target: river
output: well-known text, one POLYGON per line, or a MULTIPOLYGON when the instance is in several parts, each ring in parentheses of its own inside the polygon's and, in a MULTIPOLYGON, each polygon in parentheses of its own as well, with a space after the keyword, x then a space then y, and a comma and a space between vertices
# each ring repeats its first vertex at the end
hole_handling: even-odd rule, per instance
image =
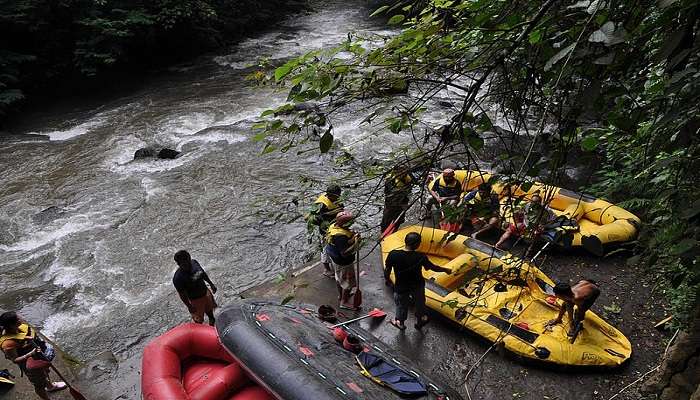
MULTIPOLYGON (((133 398, 137 391, 134 370, 145 341, 188 318, 170 280, 176 267, 171 256, 179 249, 188 249, 218 285, 220 302, 316 256, 315 246, 307 242, 306 225, 298 216, 306 210, 311 194, 318 194, 328 177, 348 172, 333 161, 342 150, 350 148, 365 161, 386 158, 391 149, 410 142, 411 138, 359 124, 364 116, 359 110, 335 117, 334 126, 339 149, 323 156, 316 150, 298 155, 296 151, 261 155, 263 143, 252 141, 251 125, 263 110, 285 103, 286 90, 259 87, 244 79, 258 59, 266 56, 274 65, 313 49, 326 48, 343 41, 351 31, 391 35, 382 22, 366 18, 370 12, 363 1, 326 1, 317 3, 314 11, 291 17, 277 27, 218 54, 207 55, 149 77, 143 85, 105 100, 75 99, 31 114, 9 133, 45 135, 49 140, 35 140, 20 136, 0 138, 0 274, 0 308, 17 311, 38 326, 72 356, 84 360, 111 353, 119 363, 110 379, 129 381, 119 389, 101 391, 103 398, 133 398), (132 160, 134 151, 151 144, 182 150, 182 157, 172 160, 132 160)), ((364 208, 364 224, 369 227, 380 222, 375 203, 364 208)), ((437 111, 426 117, 438 125, 447 115, 437 111)), ((347 202, 350 209, 360 205, 351 193, 347 202)))

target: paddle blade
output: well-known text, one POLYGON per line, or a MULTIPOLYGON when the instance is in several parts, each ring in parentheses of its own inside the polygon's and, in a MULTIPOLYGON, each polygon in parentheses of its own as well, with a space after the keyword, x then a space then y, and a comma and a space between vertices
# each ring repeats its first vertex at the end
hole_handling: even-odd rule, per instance
POLYGON ((385 229, 380 238, 380 241, 395 232, 396 228, 396 221, 392 221, 389 226, 385 229))
POLYGON ((383 311, 379 309, 375 308, 369 312, 368 315, 370 317, 376 318, 383 317, 387 315, 384 311, 383 311))
POLYGON ((69 388, 69 393, 70 393, 74 400, 86 400, 88 399, 84 396, 82 394, 72 387, 69 388))

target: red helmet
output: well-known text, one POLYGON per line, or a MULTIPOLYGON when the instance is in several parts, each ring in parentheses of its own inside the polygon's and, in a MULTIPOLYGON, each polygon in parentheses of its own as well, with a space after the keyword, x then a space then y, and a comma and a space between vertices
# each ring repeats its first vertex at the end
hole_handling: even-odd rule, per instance
POLYGON ((353 220, 354 218, 352 212, 348 211, 341 211, 336 215, 335 222, 338 225, 342 225, 347 223, 353 220))

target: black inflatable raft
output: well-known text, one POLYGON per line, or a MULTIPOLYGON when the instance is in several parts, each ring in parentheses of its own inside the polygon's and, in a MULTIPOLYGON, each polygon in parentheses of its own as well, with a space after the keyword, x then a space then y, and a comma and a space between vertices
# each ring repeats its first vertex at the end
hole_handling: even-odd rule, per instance
POLYGON ((380 381, 404 381, 414 380, 426 389, 426 393, 410 396, 412 398, 431 400, 461 400, 454 390, 448 388, 423 372, 411 361, 364 330, 352 324, 345 328, 347 332, 360 338, 364 350, 359 357, 347 350, 335 340, 328 322, 320 321, 313 306, 290 304, 282 305, 264 301, 243 300, 228 307, 217 317, 216 327, 220 341, 239 363, 266 388, 280 399, 287 400, 374 399, 398 399, 407 397, 391 389, 380 381), (381 365, 368 366, 367 360, 379 360, 386 361, 381 365), (395 373, 385 374, 386 369, 395 369, 395 373), (365 364, 365 376, 362 372, 361 362, 365 364), (376 375, 372 380, 368 375, 376 375))

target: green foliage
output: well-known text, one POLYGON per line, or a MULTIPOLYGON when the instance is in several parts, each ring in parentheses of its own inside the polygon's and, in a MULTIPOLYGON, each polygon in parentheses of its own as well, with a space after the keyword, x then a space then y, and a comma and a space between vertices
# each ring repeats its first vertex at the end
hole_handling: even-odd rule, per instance
MULTIPOLYGON (((0 37, 12 39, 0 43, 0 116, 31 93, 40 91, 47 86, 54 88, 63 81, 69 80, 78 87, 99 78, 107 80, 109 75, 128 68, 146 68, 158 64, 164 64, 223 44, 226 39, 239 36, 268 23, 274 23, 281 14, 304 7, 304 0, 268 0, 263 2, 251 0, 164 0, 146 1, 124 0, 79 0, 52 2, 36 0, 5 0, 0 7, 0 37)), ((260 81, 261 75, 250 76, 252 80, 260 81)))
MULTIPOLYGON (((467 1, 431 0, 423 1, 403 1, 377 9, 373 14, 387 17, 389 25, 402 26, 402 31, 378 44, 356 35, 331 50, 312 53, 291 61, 274 71, 275 84, 290 86, 289 102, 329 101, 329 105, 372 102, 363 123, 381 122, 388 131, 400 134, 417 126, 429 94, 404 107, 387 95, 406 94, 409 85, 421 85, 424 94, 442 88, 453 88, 466 94, 457 100, 462 104, 445 129, 428 134, 423 142, 461 143, 469 161, 475 158, 472 153, 483 150, 485 133, 495 130, 486 110, 497 104, 500 114, 517 127, 530 127, 528 134, 536 143, 524 153, 505 146, 493 157, 513 171, 519 183, 529 176, 557 185, 571 156, 583 152, 598 157, 601 167, 592 173, 593 191, 631 209, 645 220, 635 256, 629 262, 644 262, 664 280, 678 323, 697 305, 700 282, 698 259, 700 248, 698 181, 699 172, 700 84, 699 36, 700 3, 692 0, 630 2, 579 1, 574 3, 548 0, 521 2, 494 0, 467 1), (533 150, 538 143, 547 149, 547 158, 533 150)), ((295 124, 308 139, 312 115, 328 111, 318 110, 290 115, 282 125, 295 124)), ((435 146, 434 159, 444 158, 447 146, 435 146)), ((287 142, 295 137, 283 129, 287 142)), ((446 210, 457 217, 461 210, 446 210)))

